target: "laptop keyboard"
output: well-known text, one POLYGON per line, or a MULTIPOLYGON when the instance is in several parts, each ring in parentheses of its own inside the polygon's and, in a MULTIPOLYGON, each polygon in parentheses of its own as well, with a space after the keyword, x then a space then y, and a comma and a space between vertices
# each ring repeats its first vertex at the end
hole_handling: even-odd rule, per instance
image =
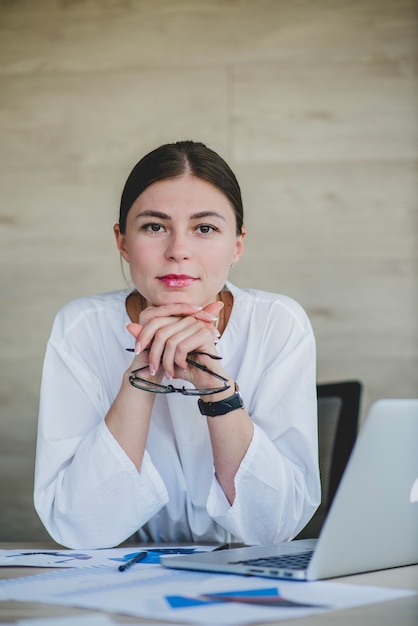
POLYGON ((305 552, 293 554, 286 554, 284 555, 245 560, 234 562, 234 564, 240 564, 260 567, 275 568, 275 569, 282 568, 299 570, 300 569, 306 569, 313 554, 313 549, 305 552))

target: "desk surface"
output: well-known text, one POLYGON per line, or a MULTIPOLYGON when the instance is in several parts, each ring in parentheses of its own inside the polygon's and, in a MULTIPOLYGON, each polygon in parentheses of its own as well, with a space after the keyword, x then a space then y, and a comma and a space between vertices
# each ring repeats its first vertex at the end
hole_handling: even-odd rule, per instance
MULTIPOLYGON (((283 620, 276 622, 267 622, 269 626, 291 625, 296 626, 350 626, 354 623, 358 626, 393 626, 397 624, 404 626, 418 626, 418 594, 409 597, 381 603, 368 605, 335 612, 326 613, 301 619, 283 620)), ((0 603, 0 623, 12 623, 22 619, 55 617, 62 616, 91 615, 99 612, 69 607, 45 604, 8 601, 0 603)), ((360 575, 343 577, 335 580, 350 584, 354 584, 418 590, 418 565, 379 571, 360 575)), ((45 572, 45 568, 0 567, 0 579, 4 579, 31 575, 45 572)), ((123 624, 138 624, 151 622, 139 618, 112 614, 112 618, 115 622, 123 624)), ((0 549, 28 548, 28 544, 21 544, 0 543, 0 549)), ((30 547, 49 549, 55 549, 57 545, 35 544, 30 544, 30 547)), ((155 622, 156 625, 164 622, 155 622)))

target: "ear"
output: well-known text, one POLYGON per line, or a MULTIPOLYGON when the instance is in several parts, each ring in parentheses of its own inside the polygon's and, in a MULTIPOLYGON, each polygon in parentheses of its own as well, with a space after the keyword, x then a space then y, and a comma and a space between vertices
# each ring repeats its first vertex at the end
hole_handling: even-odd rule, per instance
POLYGON ((244 251, 244 239, 246 235, 246 231, 245 227, 242 227, 241 235, 237 236, 235 253, 231 261, 231 266, 235 266, 238 262, 242 255, 244 251))
POLYGON ((121 233, 119 224, 115 224, 113 228, 114 233, 117 247, 120 253, 126 262, 127 261, 129 264, 129 256, 126 247, 126 240, 125 236, 121 233))

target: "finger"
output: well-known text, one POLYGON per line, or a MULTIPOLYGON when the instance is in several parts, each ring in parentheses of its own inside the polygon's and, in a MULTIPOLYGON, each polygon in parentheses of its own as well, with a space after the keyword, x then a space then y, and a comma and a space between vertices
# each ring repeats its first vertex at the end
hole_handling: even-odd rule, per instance
POLYGON ((126 329, 130 332, 132 336, 136 339, 142 330, 143 326, 137 323, 132 323, 132 322, 126 324, 126 329))
POLYGON ((217 354, 215 346, 207 343, 205 338, 200 330, 183 340, 177 350, 176 355, 179 355, 182 350, 188 355, 192 353, 192 361, 196 362, 196 366, 186 361, 188 367, 184 367, 185 364, 179 361, 176 356, 174 373, 174 377, 179 377, 190 381, 196 387, 209 388, 218 386, 216 375, 227 378, 221 361, 215 361, 204 354, 193 354, 196 350, 196 345, 200 346, 199 352, 215 355, 217 354), (198 364, 199 364, 205 367, 202 370, 198 364))
POLYGON ((160 337, 162 337, 161 330, 165 327, 178 322, 187 318, 175 317, 168 317, 162 318, 158 317, 153 319, 145 325, 143 327, 140 333, 137 337, 137 344, 139 344, 142 350, 149 348, 150 349, 155 343, 154 350, 156 353, 157 344, 155 341, 157 333, 160 333, 160 337))
POLYGON ((163 327, 171 323, 189 317, 201 320, 213 328, 213 335, 216 340, 220 337, 219 332, 213 326, 217 319, 218 311, 223 308, 223 303, 213 303, 207 307, 212 307, 213 312, 200 309, 197 312, 197 307, 186 305, 166 305, 158 307, 149 307, 142 312, 140 316, 140 321, 143 328, 137 340, 143 350, 151 344, 158 329, 163 327), (162 316, 163 310, 172 312, 171 316, 162 316), (174 315, 175 310, 183 310, 183 315, 178 314, 174 315), (187 314, 184 312, 193 310, 193 315, 187 314))
POLYGON ((188 352, 195 350, 202 350, 204 346, 211 350, 219 337, 219 332, 212 324, 208 324, 192 317, 187 317, 179 320, 158 330, 155 334, 152 344, 150 348, 149 360, 151 368, 156 371, 161 364, 168 377, 172 377, 176 366, 183 370, 187 368, 187 362, 188 352))
POLYGON ((180 370, 183 375, 188 368, 187 358, 189 353, 197 350, 199 351, 214 352, 214 339, 212 333, 206 324, 195 321, 166 340, 164 352, 162 356, 162 365, 165 372, 172 376, 180 370))
MULTIPOLYGON (((170 317, 168 318, 160 318, 149 323, 144 329, 140 336, 140 340, 144 345, 149 337, 151 337, 149 344, 147 344, 149 348, 149 366, 151 374, 154 374, 161 366, 163 355, 167 349, 167 342, 171 340, 171 344, 175 345, 176 341, 173 337, 185 330, 189 325, 198 323, 203 325, 203 322, 199 322, 192 317, 186 317, 176 318, 170 317)), ((171 372, 173 368, 168 369, 171 372)))
POLYGON ((139 322, 144 325, 156 317, 177 317, 192 316, 198 312, 203 310, 201 306, 195 305, 176 303, 178 304, 169 304, 157 306, 149 306, 140 313, 139 322))
POLYGON ((204 311, 210 314, 217 316, 224 307, 224 303, 221 301, 217 301, 212 303, 211 303, 204 308, 204 311))
POLYGON ((139 321, 144 325, 146 324, 155 317, 165 317, 169 316, 178 317, 192 316, 205 322, 212 323, 216 321, 219 312, 223 306, 223 302, 216 302, 209 305, 203 309, 201 306, 185 304, 177 304, 163 305, 156 307, 148 307, 142 311, 139 317, 139 321))
MULTIPOLYGON (((187 360, 188 349, 187 347, 191 337, 195 337, 197 332, 196 327, 198 324, 195 320, 194 323, 184 328, 169 338, 166 342, 165 349, 162 358, 162 364, 165 372, 173 376, 176 369, 176 367, 183 371, 187 369, 187 360)), ((196 345, 195 340, 192 345, 196 345)))
MULTIPOLYGON (((149 345, 149 365, 151 373, 154 374, 162 365, 168 377, 173 376, 175 364, 184 369, 188 367, 186 359, 188 351, 199 349, 199 346, 208 344, 212 346, 217 342, 220 336, 219 332, 213 325, 197 320, 192 317, 187 317, 173 321, 173 318, 169 318, 169 323, 159 327, 153 335, 152 340, 149 345), (197 332, 198 329, 204 330, 202 338, 189 347, 189 343, 184 349, 177 350, 177 346, 189 336, 197 332)), ((142 345, 145 345, 147 340, 143 338, 143 334, 141 334, 140 339, 142 345)), ((144 333, 149 330, 146 326, 144 333)))
POLYGON ((200 319, 203 321, 211 323, 216 322, 218 318, 220 312, 224 306, 223 302, 218 301, 208 305, 202 310, 197 312, 193 315, 196 319, 200 319))
POLYGON ((129 323, 125 325, 127 329, 136 340, 134 350, 135 354, 139 354, 141 351, 141 346, 140 342, 138 338, 143 328, 143 326, 139 324, 135 323, 129 323))

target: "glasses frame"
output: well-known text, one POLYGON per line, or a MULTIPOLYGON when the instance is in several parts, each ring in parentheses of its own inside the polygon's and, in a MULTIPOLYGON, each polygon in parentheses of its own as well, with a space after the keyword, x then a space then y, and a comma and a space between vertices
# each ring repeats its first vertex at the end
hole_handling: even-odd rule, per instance
POLYGON ((163 385, 141 378, 138 373, 148 369, 148 365, 131 371, 129 381, 132 386, 141 390, 159 394, 179 393, 185 396, 202 396, 220 393, 231 388, 228 383, 228 379, 212 371, 206 366, 191 359, 189 355, 203 355, 219 361, 222 357, 199 351, 193 351, 187 356, 186 361, 188 364, 205 372, 223 382, 222 387, 200 389, 198 388, 188 388, 184 387, 178 388, 171 385, 163 385))

